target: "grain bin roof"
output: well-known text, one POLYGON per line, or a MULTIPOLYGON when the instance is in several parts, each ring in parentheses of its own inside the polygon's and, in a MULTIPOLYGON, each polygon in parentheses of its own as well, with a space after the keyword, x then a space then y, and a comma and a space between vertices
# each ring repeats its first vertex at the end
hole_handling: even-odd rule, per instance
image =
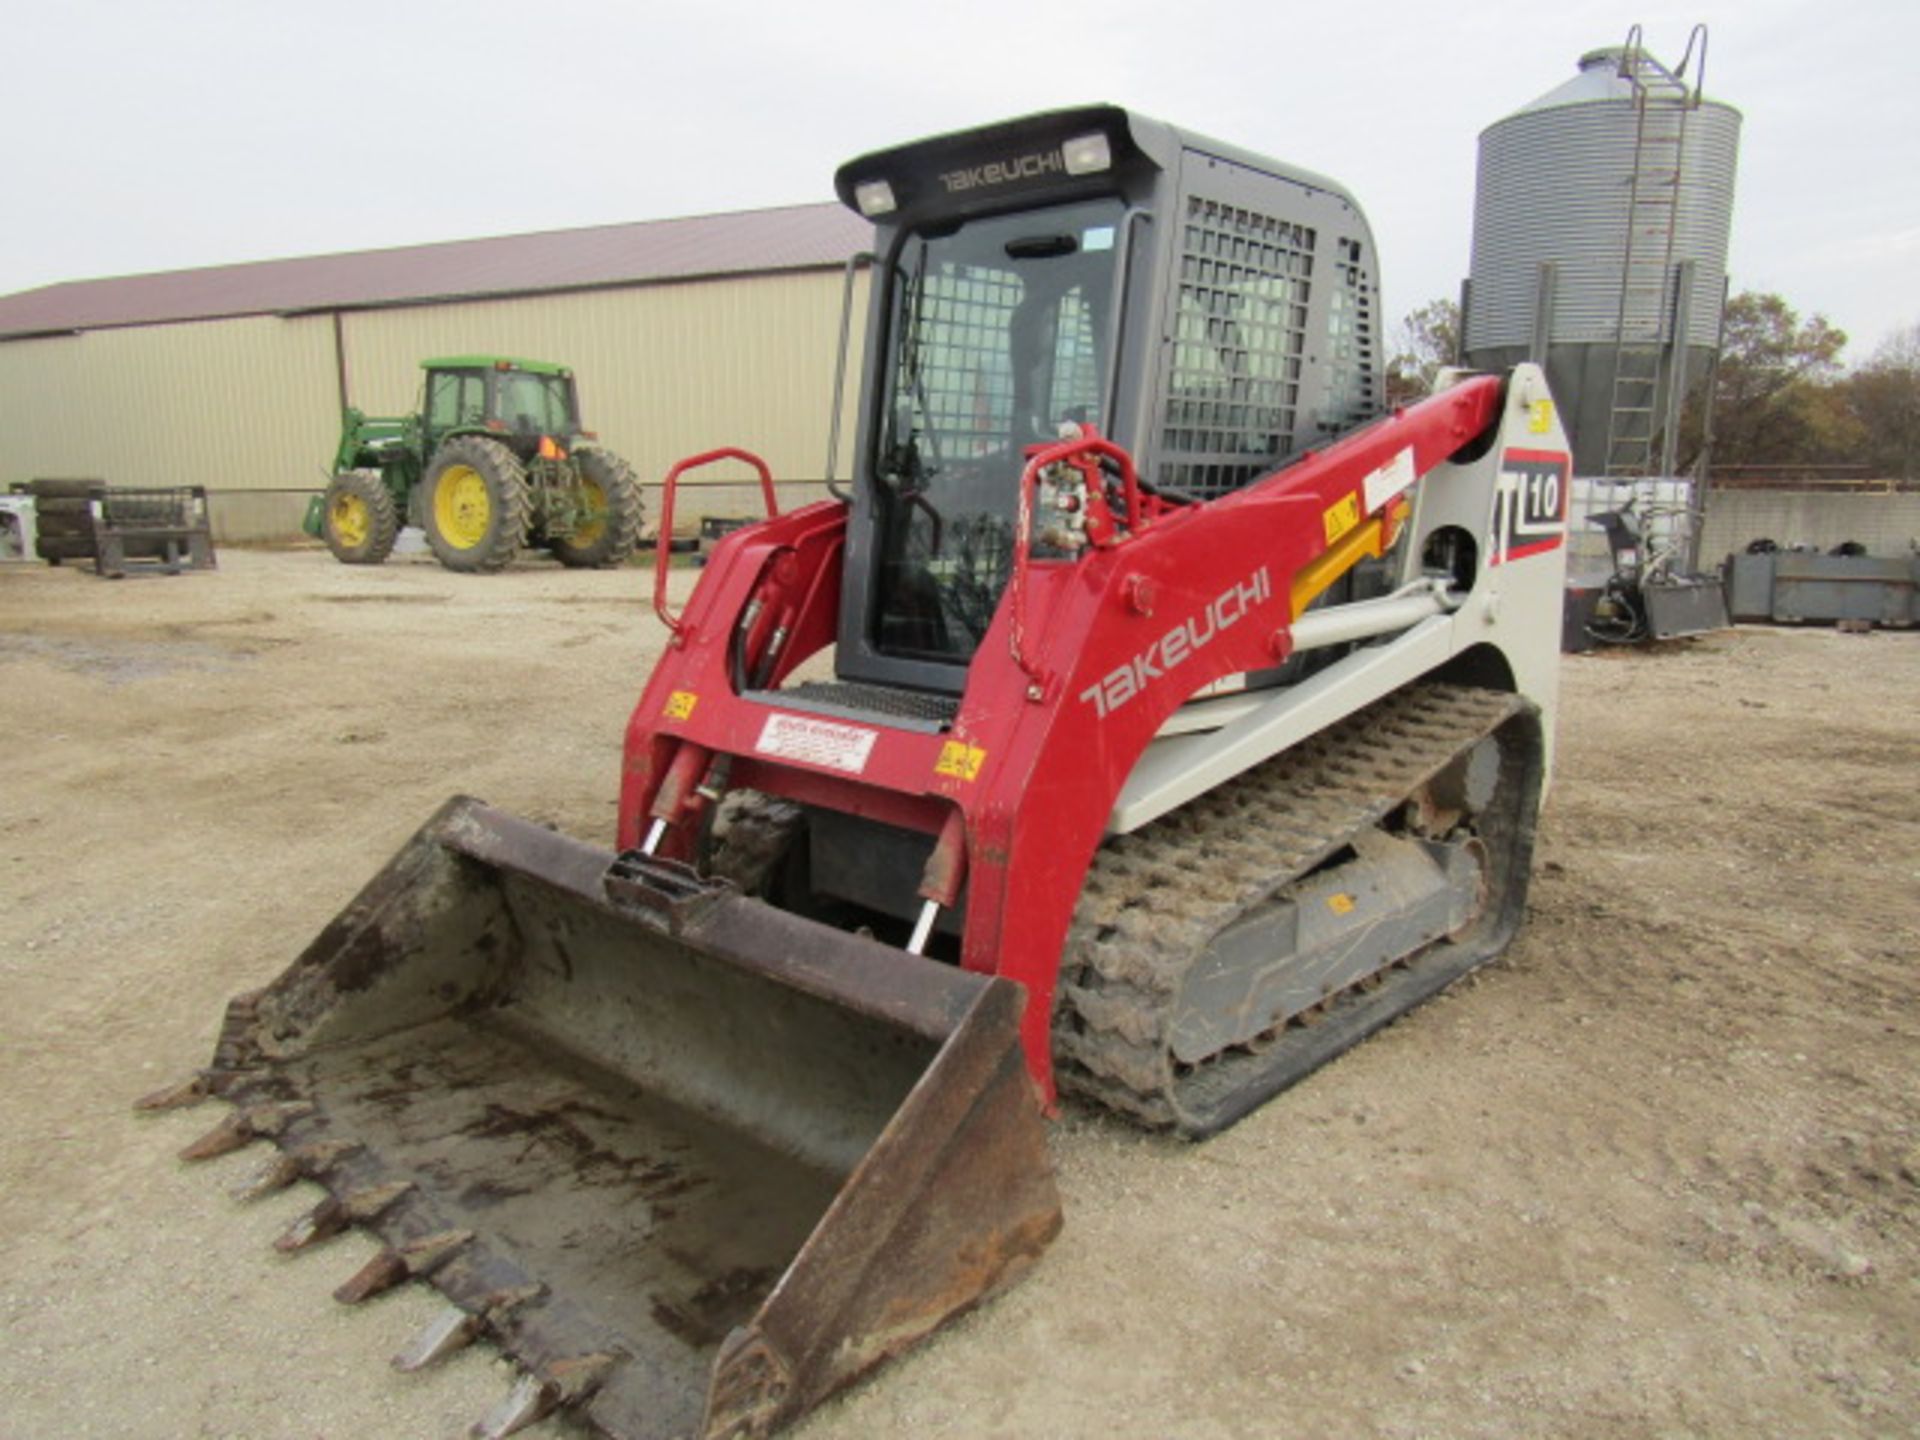
POLYGON ((871 242, 871 227, 838 205, 832 203, 615 225, 61 283, 0 297, 0 339, 124 326, 240 316, 379 307, 839 265, 871 242))

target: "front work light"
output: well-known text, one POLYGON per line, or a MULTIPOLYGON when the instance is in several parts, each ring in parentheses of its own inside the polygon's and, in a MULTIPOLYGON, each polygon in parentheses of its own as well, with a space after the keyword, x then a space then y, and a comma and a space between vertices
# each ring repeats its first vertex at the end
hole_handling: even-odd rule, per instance
POLYGON ((1070 139, 1062 147, 1065 168, 1068 174, 1077 176, 1100 172, 1111 168, 1112 158, 1108 137, 1103 133, 1094 133, 1070 139))
POLYGON ((889 183, 883 179, 860 183, 855 190, 855 198, 858 209, 866 217, 873 218, 892 212, 896 207, 896 201, 889 183))

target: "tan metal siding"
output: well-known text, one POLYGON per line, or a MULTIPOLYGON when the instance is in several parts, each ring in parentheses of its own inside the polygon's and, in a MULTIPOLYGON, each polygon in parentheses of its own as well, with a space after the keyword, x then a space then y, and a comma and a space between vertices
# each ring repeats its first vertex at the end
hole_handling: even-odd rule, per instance
MULTIPOLYGON (((0 343, 0 482, 42 476, 98 476, 115 485, 203 485, 216 490, 317 489, 337 438, 336 386, 330 318, 257 318, 85 332, 80 335, 0 343)), ((297 501, 263 503, 267 514, 246 517, 237 531, 215 502, 216 537, 244 538, 264 524, 282 532, 289 507, 298 522, 297 501)))
MULTIPOLYGON (((840 273, 821 271, 544 297, 346 314, 344 322, 351 402, 374 414, 406 414, 418 403, 421 360, 438 354, 493 353, 555 361, 575 368, 586 424, 633 464, 644 482, 653 485, 678 458, 730 444, 758 452, 782 479, 818 479, 823 469, 843 282, 840 273)), ((713 480, 751 473, 732 465, 713 469, 713 480)), ((849 395, 857 383, 858 353, 850 360, 849 395)), ((865 281, 856 291, 855 347, 865 281)))
MULTIPOLYGON (((489 352, 561 361, 577 369, 587 422, 653 486, 675 460, 697 451, 733 444, 764 454, 781 480, 817 480, 823 469, 843 281, 840 272, 824 270, 510 300, 347 313, 342 319, 352 402, 372 414, 407 414, 418 402, 420 360, 439 354, 489 352)), ((227 541, 295 535, 307 495, 320 490, 339 435, 332 315, 246 318, 86 332, 76 336, 0 342, 0 482, 54 475, 98 475, 115 484, 205 484, 212 492, 216 538, 227 541)), ((862 276, 856 294, 840 470, 849 468, 865 286, 862 276)), ((718 482, 684 513, 741 513, 752 492, 718 482)), ((727 465, 702 474, 711 482, 744 478, 745 468, 727 465)), ((787 504, 813 495, 802 490, 782 496, 787 504)))

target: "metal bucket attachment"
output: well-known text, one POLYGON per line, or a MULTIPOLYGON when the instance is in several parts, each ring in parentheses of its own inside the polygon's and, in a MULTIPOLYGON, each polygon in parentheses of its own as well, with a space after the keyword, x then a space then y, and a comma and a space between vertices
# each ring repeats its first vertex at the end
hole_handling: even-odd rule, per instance
POLYGON ((503 1435, 561 1407, 615 1437, 762 1437, 1019 1277, 1059 1230, 1060 1214, 1036 1099, 1017 1045, 1022 991, 777 911, 672 863, 611 854, 461 798, 425 826, 275 983, 232 1002, 212 1068, 152 1104, 218 1094, 237 1109, 188 1154, 199 1157, 269 1137, 278 1149, 247 1193, 310 1177, 330 1195, 279 1242, 298 1249, 354 1224, 371 1229, 386 1248, 337 1293, 354 1302, 409 1278, 426 1279, 455 1306, 395 1359, 408 1370, 488 1334, 526 1368, 522 1382, 474 1432, 503 1435))

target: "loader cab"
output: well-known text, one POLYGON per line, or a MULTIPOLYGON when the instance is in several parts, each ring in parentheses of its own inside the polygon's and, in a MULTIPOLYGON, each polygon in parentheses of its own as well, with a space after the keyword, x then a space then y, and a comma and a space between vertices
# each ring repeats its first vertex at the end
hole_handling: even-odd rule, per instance
POLYGON ((574 378, 569 368, 544 362, 490 357, 453 357, 426 361, 422 412, 429 451, 448 435, 470 430, 504 442, 524 458, 536 452, 542 435, 565 439, 581 432, 574 378))
POLYGON ((1335 184, 1113 107, 1096 106, 1045 114, 875 153, 844 165, 835 180, 841 199, 878 225, 837 663, 842 678, 958 694, 1010 575, 1018 480, 1031 447, 1059 439, 1063 424, 1091 424, 1134 454, 1143 479, 1167 494, 1203 501, 1240 486, 1375 414, 1382 389, 1371 237, 1356 204, 1335 184))

